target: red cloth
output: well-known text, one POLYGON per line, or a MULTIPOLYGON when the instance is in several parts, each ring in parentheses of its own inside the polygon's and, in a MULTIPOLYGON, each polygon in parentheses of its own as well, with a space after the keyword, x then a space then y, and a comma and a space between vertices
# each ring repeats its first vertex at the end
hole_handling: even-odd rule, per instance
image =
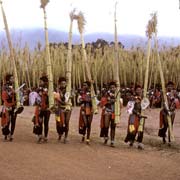
POLYGON ((39 106, 35 106, 35 114, 34 112, 35 116, 35 123, 34 121, 35 125, 39 125, 39 106))
MULTIPOLYGON (((102 107, 104 107, 108 102, 108 101, 107 97, 103 96, 105 97, 102 97, 100 103, 100 108, 101 106, 103 109, 102 110, 100 123, 100 127, 103 128, 104 126, 104 122, 105 114, 104 116, 105 112, 105 108, 102 107)), ((111 119, 114 120, 115 118, 115 113, 112 112, 111 115, 111 119)), ((120 103, 120 108, 122 108, 122 103, 120 103)))
POLYGON ((83 108, 81 106, 80 110, 79 119, 79 128, 85 127, 84 126, 84 121, 82 115, 83 108))
POLYGON ((163 123, 164 125, 163 118, 163 110, 161 110, 160 113, 159 119, 160 117, 159 125, 160 129, 163 128, 163 123))
POLYGON ((104 118, 105 114, 105 109, 102 109, 101 117, 100 126, 102 128, 104 128, 104 120, 105 116, 104 118))
POLYGON ((43 92, 41 98, 41 108, 42 110, 46 110, 48 107, 48 103, 47 105, 48 100, 48 96, 47 92, 43 92))
POLYGON ((139 117, 136 115, 134 114, 130 115, 129 117, 128 122, 128 130, 127 130, 129 133, 129 126, 133 124, 131 124, 130 123, 130 118, 132 118, 132 115, 134 116, 133 119, 134 117, 133 126, 134 124, 134 129, 135 129, 133 133, 137 134, 136 133, 138 132, 139 122, 139 117))
POLYGON ((100 103, 100 107, 102 107, 106 105, 107 103, 107 97, 102 97, 100 103))
POLYGON ((10 107, 15 106, 15 94, 13 89, 12 91, 12 96, 11 94, 12 98, 11 102, 8 102, 9 96, 6 90, 3 90, 2 93, 2 99, 4 103, 4 104, 6 107, 10 107))
POLYGON ((8 124, 9 120, 9 116, 8 111, 4 108, 3 107, 2 113, 1 122, 1 126, 4 127, 8 124))
POLYGON ((176 98, 175 100, 175 104, 177 109, 180 109, 180 103, 179 99, 176 98))
POLYGON ((3 127, 7 125, 9 121, 9 114, 7 109, 5 108, 11 108, 15 106, 16 105, 15 98, 15 94, 13 89, 10 89, 9 95, 6 88, 4 86, 3 88, 2 95, 2 99, 4 103, 3 106, 2 113, 1 122, 1 126, 3 127))
POLYGON ((84 127, 84 122, 82 113, 85 113, 85 115, 92 115, 93 111, 92 112, 92 107, 85 107, 81 106, 80 110, 79 119, 79 128, 82 127, 80 128, 84 127))

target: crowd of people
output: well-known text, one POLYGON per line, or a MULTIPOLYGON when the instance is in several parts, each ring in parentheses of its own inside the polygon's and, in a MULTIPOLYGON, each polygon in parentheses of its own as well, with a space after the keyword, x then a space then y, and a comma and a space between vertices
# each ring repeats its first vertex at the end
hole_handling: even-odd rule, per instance
MULTIPOLYGON (((5 77, 2 89, 2 102, 3 102, 1 114, 1 121, 2 133, 4 137, 4 141, 13 141, 13 136, 15 128, 17 115, 24 109, 18 109, 16 99, 16 93, 20 94, 21 107, 27 105, 34 106, 33 127, 33 132, 38 138, 37 143, 48 142, 49 121, 51 113, 55 113, 56 129, 58 136, 58 140, 67 143, 68 139, 69 125, 70 117, 71 119, 72 108, 67 108, 69 102, 68 99, 73 97, 73 95, 67 96, 66 90, 67 82, 65 77, 60 77, 54 94, 54 107, 50 109, 48 98, 48 79, 46 75, 43 75, 39 80, 39 87, 35 88, 31 91, 24 87, 23 87, 17 92, 14 88, 14 78, 12 74, 7 74, 5 77)), ((97 95, 97 105, 101 108, 100 133, 100 137, 104 138, 104 142, 105 146, 110 140, 110 146, 114 148, 115 144, 116 125, 115 118, 115 102, 120 100, 120 108, 125 105, 129 114, 127 129, 127 134, 124 141, 130 145, 128 146, 133 146, 134 142, 137 141, 139 150, 143 148, 144 119, 148 117, 142 115, 142 110, 143 90, 141 85, 132 85, 128 88, 121 88, 120 92, 122 97, 118 100, 116 95, 117 85, 115 81, 111 81, 102 88, 97 95)), ((160 108, 160 125, 158 135, 162 138, 162 142, 166 144, 166 134, 169 127, 168 117, 170 119, 173 126, 175 115, 175 109, 180 107, 180 96, 178 91, 176 90, 173 82, 169 81, 167 84, 166 94, 167 98, 167 105, 163 99, 163 95, 160 86, 156 86, 153 90, 149 90, 147 96, 149 100, 149 108, 160 108)), ((85 81, 77 92, 76 97, 77 104, 80 106, 79 125, 79 133, 82 137, 81 141, 90 144, 91 129, 91 125, 93 118, 93 106, 91 92, 91 82, 85 81)), ((168 142, 171 142, 170 136, 168 136, 168 142)))

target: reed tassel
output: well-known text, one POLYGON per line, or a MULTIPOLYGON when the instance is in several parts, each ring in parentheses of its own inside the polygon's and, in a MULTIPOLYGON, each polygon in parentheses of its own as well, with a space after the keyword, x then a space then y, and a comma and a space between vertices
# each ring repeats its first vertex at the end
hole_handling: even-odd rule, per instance
POLYGON ((96 114, 98 113, 98 110, 96 102, 96 97, 93 84, 93 80, 91 75, 90 68, 88 64, 87 54, 85 48, 84 36, 83 33, 85 24, 85 20, 84 16, 82 12, 79 12, 79 14, 77 16, 78 27, 81 39, 82 50, 84 59, 85 67, 87 74, 88 81, 92 82, 91 83, 91 93, 92 103, 93 109, 93 113, 96 114))
POLYGON ((66 94, 68 94, 68 96, 66 108, 67 110, 71 110, 72 104, 70 96, 71 96, 72 84, 71 76, 72 74, 72 36, 73 20, 78 18, 77 17, 75 14, 75 10, 73 10, 70 14, 70 23, 69 34, 68 49, 67 59, 66 66, 66 77, 67 81, 66 94))

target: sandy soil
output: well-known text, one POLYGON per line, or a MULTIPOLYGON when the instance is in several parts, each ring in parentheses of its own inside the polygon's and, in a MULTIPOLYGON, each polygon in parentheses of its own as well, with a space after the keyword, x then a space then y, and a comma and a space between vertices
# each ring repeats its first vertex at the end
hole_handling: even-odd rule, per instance
POLYGON ((126 135, 127 123, 128 116, 125 111, 125 107, 122 111, 121 121, 116 130, 116 147, 104 146, 103 141, 99 136, 100 128, 99 129, 100 113, 94 116, 92 125, 91 144, 87 145, 81 142, 81 137, 78 133, 78 124, 79 108, 74 108, 70 122, 69 143, 65 144, 57 141, 57 135, 55 125, 54 115, 51 115, 48 143, 36 144, 37 138, 32 132, 33 125, 31 121, 34 109, 33 107, 25 107, 24 112, 18 116, 13 142, 3 142, 3 137, 1 134, 0 145, 0 180, 82 180, 132 180, 136 179, 141 180, 157 180, 161 179, 166 180, 180 180, 180 110, 177 111, 174 127, 175 143, 174 141, 171 147, 162 144, 161 139, 157 136, 159 120, 159 109, 148 109, 146 112, 147 116, 144 140, 145 150, 138 150, 135 146, 131 148, 126 144, 123 141, 126 135))

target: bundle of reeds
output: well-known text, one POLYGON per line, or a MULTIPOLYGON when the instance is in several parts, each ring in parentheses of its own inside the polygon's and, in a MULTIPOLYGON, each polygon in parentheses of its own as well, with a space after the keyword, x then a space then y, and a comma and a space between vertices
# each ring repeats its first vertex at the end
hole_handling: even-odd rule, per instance
POLYGON ((67 100, 66 108, 67 110, 71 110, 72 103, 71 102, 71 98, 70 98, 72 91, 71 93, 72 89, 72 77, 71 79, 72 75, 71 76, 72 72, 72 32, 73 22, 76 18, 77 20, 77 15, 75 15, 75 8, 70 14, 70 21, 69 36, 68 47, 68 51, 66 65, 66 76, 67 82, 66 93, 67 97, 66 102, 67 100))
MULTIPOLYGON (((19 87, 18 77, 16 65, 15 61, 15 57, 13 47, 11 38, 9 30, 7 21, 4 9, 2 3, 2 1, 0 1, 2 14, 5 27, 6 35, 7 39, 10 52, 10 59, 12 62, 13 68, 13 72, 15 83, 15 89, 16 91, 19 87)), ((21 104, 20 103, 20 99, 19 90, 16 94, 16 102, 17 108, 19 108, 21 104)))
MULTIPOLYGON (((166 106, 167 109, 169 109, 169 107, 166 93, 165 82, 162 66, 160 59, 159 53, 158 50, 157 32, 157 16, 155 12, 153 15, 153 23, 154 21, 153 25, 154 35, 155 45, 155 49, 157 54, 158 68, 159 69, 161 82, 163 95, 164 102, 166 106)), ((168 122, 168 133, 169 139, 170 141, 174 141, 174 137, 172 127, 172 123, 170 115, 167 116, 168 122)))
POLYGON ((44 9, 43 10, 44 18, 44 28, 45 34, 46 50, 46 59, 47 63, 46 61, 47 73, 49 82, 48 87, 48 92, 49 104, 49 108, 53 107, 54 103, 54 98, 53 93, 54 89, 53 85, 53 81, 52 66, 50 56, 49 44, 48 33, 47 21, 46 8, 45 8, 49 1, 50 0, 41 0, 41 4, 40 8, 44 9))
POLYGON ((118 41, 117 32, 117 28, 116 21, 117 23, 116 14, 117 1, 115 4, 114 20, 114 24, 115 28, 114 37, 115 44, 114 49, 115 52, 114 57, 114 76, 116 83, 117 86, 115 94, 116 99, 115 104, 115 123, 119 123, 120 119, 120 86, 119 71, 119 66, 118 61, 119 63, 118 48, 118 41))
POLYGON ((96 98, 96 97, 93 84, 94 82, 94 80, 92 78, 89 65, 88 62, 86 50, 85 47, 84 36, 83 32, 84 32, 85 21, 86 23, 84 16, 82 12, 79 12, 78 16, 77 14, 78 29, 80 34, 81 40, 82 50, 84 61, 86 72, 87 78, 89 82, 90 80, 91 84, 91 93, 92 103, 93 109, 93 113, 96 114, 98 113, 96 98))
POLYGON ((149 77, 149 64, 150 60, 151 46, 152 35, 155 31, 155 27, 154 27, 156 24, 155 20, 154 15, 152 15, 152 19, 148 21, 148 23, 147 27, 146 34, 148 38, 148 43, 147 52, 147 56, 146 67, 145 76, 144 85, 143 98, 146 98, 147 96, 148 81, 149 77))
MULTIPOLYGON (((133 47, 130 49, 126 49, 120 48, 118 43, 117 49, 118 53, 117 58, 122 60, 118 62, 118 68, 114 65, 114 61, 116 50, 114 50, 114 46, 110 44, 103 47, 98 47, 93 44, 89 44, 87 48, 80 45, 76 45, 71 49, 73 62, 72 75, 71 73, 73 84, 73 89, 77 88, 82 85, 80 84, 87 79, 89 80, 88 74, 91 74, 90 80, 93 79, 96 89, 100 88, 105 83, 115 78, 115 66, 118 70, 119 80, 123 85, 128 86, 133 82, 135 84, 137 83, 144 84, 145 88, 144 93, 149 88, 156 85, 157 83, 161 84, 161 79, 157 69, 158 61, 156 61, 156 51, 152 48, 152 53, 148 53, 151 48, 150 37, 148 41, 147 57, 145 57, 146 52, 147 51, 140 47, 133 47), (149 75, 148 79, 142 77, 147 73, 147 61, 149 61, 149 75), (89 72, 86 70, 88 65, 89 72), (82 62, 82 55, 84 60, 82 62)), ((68 53, 67 43, 61 43, 57 44, 53 43, 49 51, 49 44, 47 40, 45 50, 42 45, 38 43, 36 48, 31 53, 27 45, 20 50, 20 45, 16 44, 18 48, 15 49, 11 48, 11 53, 14 56, 18 80, 20 84, 25 81, 28 86, 29 87, 38 85, 38 79, 42 73, 47 69, 47 73, 53 75, 48 75, 50 81, 50 93, 54 87, 51 84, 57 84, 58 78, 60 76, 65 76, 66 72, 66 59, 69 57, 68 53)), ((172 47, 168 48, 164 47, 159 50, 159 59, 161 60, 163 73, 165 83, 169 80, 177 82, 176 87, 180 86, 180 79, 178 73, 180 69, 179 47, 174 48, 172 47)), ((10 64, 8 52, 2 42, 0 55, 1 67, 0 65, 1 78, 8 72, 14 73, 13 66, 10 64)), ((41 8, 45 10, 48 0, 41 0, 41 8)), ((46 17, 46 11, 45 13, 45 38, 48 40, 46 17)), ((151 33, 149 29, 147 33, 151 33)), ((83 32, 82 34, 82 40, 83 38, 83 32)))
MULTIPOLYGON (((151 43, 152 35, 155 31, 154 30, 154 24, 155 24, 154 20, 154 16, 152 16, 152 20, 151 18, 148 22, 146 33, 146 34, 148 38, 147 56, 147 57, 145 73, 144 85, 143 94, 143 98, 141 103, 142 105, 142 109, 141 116, 144 117, 144 112, 146 108, 147 108, 149 104, 149 100, 147 98, 147 90, 148 86, 149 72, 150 57, 151 49, 151 43)), ((138 131, 142 133, 143 133, 144 130, 145 118, 141 118, 139 124, 138 131)))

